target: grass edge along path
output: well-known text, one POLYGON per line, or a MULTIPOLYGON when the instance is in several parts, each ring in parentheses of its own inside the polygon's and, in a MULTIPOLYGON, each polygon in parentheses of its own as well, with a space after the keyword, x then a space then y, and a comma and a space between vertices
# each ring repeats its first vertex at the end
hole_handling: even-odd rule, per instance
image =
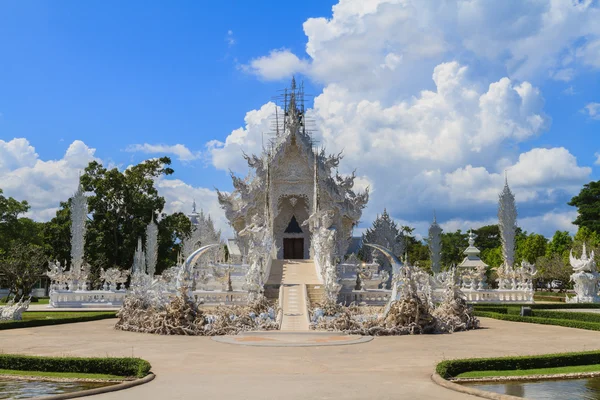
POLYGON ((580 366, 591 366, 600 365, 600 350, 592 351, 568 353, 561 353, 531 356, 502 357, 494 358, 482 358, 464 359, 446 360, 437 364, 436 371, 443 379, 450 379, 458 377, 462 374, 475 371, 523 371, 539 369, 545 369, 580 366))
POLYGON ((600 313, 572 312, 566 312, 560 310, 573 309, 595 309, 600 308, 599 304, 476 304, 474 307, 474 315, 480 317, 484 317, 508 321, 543 324, 590 330, 600 331, 600 313), (532 316, 521 316, 520 311, 522 306, 530 307, 532 310, 532 316))
POLYGON ((29 372, 33 371, 40 372, 70 373, 75 374, 97 374, 115 376, 125 378, 140 378, 144 377, 150 373, 151 366, 149 362, 140 358, 124 357, 97 357, 93 358, 71 357, 49 357, 9 354, 0 354, 0 370, 4 369, 15 371, 29 372))
POLYGON ((76 311, 70 312, 48 311, 27 311, 23 313, 23 320, 17 321, 0 321, 0 330, 33 327, 71 323, 93 321, 111 318, 116 318, 116 311, 76 311))
POLYGON ((592 364, 590 365, 583 365, 559 367, 516 370, 500 370, 478 371, 470 371, 459 374, 454 378, 474 378, 497 377, 514 377, 534 375, 570 374, 575 373, 600 372, 600 364, 592 364))
POLYGON ((73 380, 116 381, 123 381, 131 378, 117 375, 106 374, 88 373, 64 372, 40 371, 28 371, 5 369, 0 369, 0 376, 9 376, 29 378, 47 378, 60 378, 60 380, 73 380))

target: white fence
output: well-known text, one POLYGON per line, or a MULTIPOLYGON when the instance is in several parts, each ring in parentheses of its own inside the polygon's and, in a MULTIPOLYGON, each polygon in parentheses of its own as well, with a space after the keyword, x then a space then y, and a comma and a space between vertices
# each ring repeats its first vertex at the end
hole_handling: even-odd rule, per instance
POLYGON ((234 291, 230 292, 224 291, 193 291, 192 294, 197 303, 201 303, 205 305, 217 305, 246 304, 248 300, 248 296, 247 292, 238 292, 234 291))
POLYGON ((74 291, 52 290, 50 294, 50 299, 49 306, 56 308, 117 308, 122 306, 126 294, 126 290, 108 291, 101 290, 87 291, 74 291))
MULTIPOLYGON (((533 290, 501 290, 495 289, 473 290, 462 290, 468 303, 534 303, 533 290)), ((363 304, 371 306, 383 306, 389 301, 391 294, 391 290, 379 289, 368 289, 362 291, 358 290, 346 291, 342 290, 339 295, 339 301, 347 305, 352 303, 363 304)), ((444 289, 437 289, 432 293, 436 302, 442 302, 444 294, 444 289)))

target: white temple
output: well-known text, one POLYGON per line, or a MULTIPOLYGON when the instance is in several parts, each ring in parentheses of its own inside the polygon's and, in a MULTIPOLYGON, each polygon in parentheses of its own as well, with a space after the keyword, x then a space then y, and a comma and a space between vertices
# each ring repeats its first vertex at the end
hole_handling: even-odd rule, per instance
POLYGON ((353 227, 357 224, 368 199, 368 192, 356 193, 353 189, 355 175, 342 176, 335 172, 342 155, 326 155, 324 150, 316 151, 306 122, 302 87, 298 88, 293 79, 291 87, 284 92, 284 107, 276 109, 274 138, 260 155, 244 155, 251 170, 245 180, 232 175, 234 189, 232 193, 218 192, 219 200, 231 225, 236 233, 238 247, 247 249, 249 269, 262 277, 262 282, 253 282, 260 286, 266 281, 272 260, 309 259, 314 261, 320 280, 324 283, 326 265, 336 265, 336 259, 344 255, 351 241, 353 227))

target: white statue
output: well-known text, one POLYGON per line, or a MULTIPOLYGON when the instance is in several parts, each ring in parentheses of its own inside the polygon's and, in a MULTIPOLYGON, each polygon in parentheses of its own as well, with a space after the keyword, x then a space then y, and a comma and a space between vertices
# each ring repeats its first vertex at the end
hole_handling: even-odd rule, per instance
POLYGON ((22 297, 17 303, 14 303, 14 299, 9 300, 6 305, 0 307, 0 321, 15 321, 22 320, 22 313, 27 310, 30 304, 30 298, 24 301, 22 297))
POLYGON ((569 260, 574 272, 569 279, 574 282, 575 297, 567 299, 568 302, 579 303, 596 303, 600 302, 600 296, 598 295, 600 275, 597 270, 593 251, 588 256, 585 243, 584 243, 581 257, 579 258, 574 257, 571 250, 569 260))
POLYGON ((106 270, 102 267, 100 275, 100 279, 104 282, 103 286, 104 290, 108 290, 115 291, 120 289, 124 289, 124 285, 129 275, 129 271, 122 271, 117 268, 110 268, 106 270))
POLYGON ((266 280, 265 273, 266 268, 272 257, 273 241, 266 226, 260 220, 259 216, 255 214, 251 224, 239 232, 240 236, 247 236, 249 239, 249 247, 247 259, 250 266, 246 278, 245 290, 249 292, 249 298, 252 300, 258 296, 262 291, 265 280, 266 280))

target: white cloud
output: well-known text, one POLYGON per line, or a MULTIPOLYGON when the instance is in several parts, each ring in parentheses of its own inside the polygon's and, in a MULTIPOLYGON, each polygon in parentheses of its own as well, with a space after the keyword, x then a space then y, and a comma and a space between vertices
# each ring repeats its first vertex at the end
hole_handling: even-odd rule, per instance
POLYGON ((267 143, 270 137, 272 117, 275 112, 275 103, 269 102, 264 105, 258 110, 253 110, 248 112, 245 117, 246 126, 235 130, 227 137, 225 142, 214 140, 210 142, 206 145, 214 166, 218 169, 240 172, 246 171, 247 164, 243 158, 243 153, 260 153, 264 142, 267 143))
POLYGON ((504 71, 511 79, 528 80, 550 77, 557 80, 571 81, 582 65, 600 68, 600 9, 594 1, 547 1, 532 0, 493 2, 482 0, 462 0, 442 3, 417 0, 343 0, 333 6, 331 18, 309 18, 303 26, 307 39, 306 49, 309 59, 305 60, 287 50, 274 50, 270 55, 252 60, 250 64, 260 61, 261 65, 247 69, 266 79, 279 79, 302 71, 316 80, 328 84, 337 83, 356 91, 375 93, 388 92, 412 94, 426 86, 430 70, 436 65, 450 59, 466 62, 477 59, 491 70, 504 71))
POLYGON ((519 220, 519 226, 524 230, 530 233, 534 232, 542 234, 549 238, 558 230, 563 231, 567 231, 574 235, 577 231, 577 227, 572 222, 577 218, 577 211, 573 210, 563 211, 557 210, 553 210, 542 215, 530 217, 524 217, 519 220))
POLYGON ((272 50, 269 55, 256 58, 250 61, 249 65, 243 65, 242 69, 258 76, 266 80, 279 80, 283 78, 287 78, 294 74, 306 72, 308 65, 307 61, 299 58, 288 49, 279 49, 277 50, 272 50))
POLYGON ((83 171, 90 161, 95 160, 95 149, 89 147, 83 142, 79 140, 72 142, 62 158, 57 160, 41 160, 35 150, 26 139, 19 138, 6 142, 0 141, 0 186, 4 191, 5 196, 10 196, 20 200, 27 200, 32 208, 27 216, 37 220, 48 220, 52 218, 61 201, 67 200, 75 191, 77 187, 79 174, 83 171))
POLYGON ((582 111, 582 112, 586 113, 589 117, 593 119, 600 120, 600 103, 595 102, 591 102, 586 105, 582 111))
POLYGON ((235 41, 234 35, 232 30, 228 30, 227 32, 226 39, 225 39, 229 47, 230 47, 236 44, 236 39, 235 41))
POLYGON ((188 215, 192 210, 192 205, 195 200, 198 212, 202 209, 205 214, 210 214, 216 228, 221 230, 224 237, 231 237, 232 231, 218 202, 216 191, 200 187, 195 187, 186 183, 179 179, 171 179, 164 177, 159 177, 155 183, 160 195, 166 199, 164 211, 166 213, 182 212, 188 215))
MULTIPOLYGON (((0 187, 4 190, 4 195, 29 202, 31 209, 27 216, 37 221, 47 221, 54 217, 61 201, 65 201, 73 195, 77 188, 80 174, 91 160, 102 161, 95 156, 95 149, 88 147, 84 142, 77 140, 70 144, 63 157, 57 160, 44 160, 40 159, 34 148, 26 139, 18 138, 7 142, 0 140, 0 187)), ((191 210, 193 201, 196 201, 198 208, 211 215, 217 228, 222 230, 226 235, 231 233, 223 212, 220 208, 215 190, 192 186, 178 179, 171 179, 163 176, 156 179, 156 186, 160 195, 165 197, 166 202, 164 212, 170 213, 180 211, 188 214, 191 210)))
POLYGON ((169 145, 163 144, 151 144, 146 143, 142 144, 136 144, 130 145, 124 150, 128 152, 139 152, 147 154, 158 154, 167 155, 171 154, 177 156, 180 161, 191 161, 197 159, 201 156, 200 152, 193 152, 184 145, 182 144, 169 145))

